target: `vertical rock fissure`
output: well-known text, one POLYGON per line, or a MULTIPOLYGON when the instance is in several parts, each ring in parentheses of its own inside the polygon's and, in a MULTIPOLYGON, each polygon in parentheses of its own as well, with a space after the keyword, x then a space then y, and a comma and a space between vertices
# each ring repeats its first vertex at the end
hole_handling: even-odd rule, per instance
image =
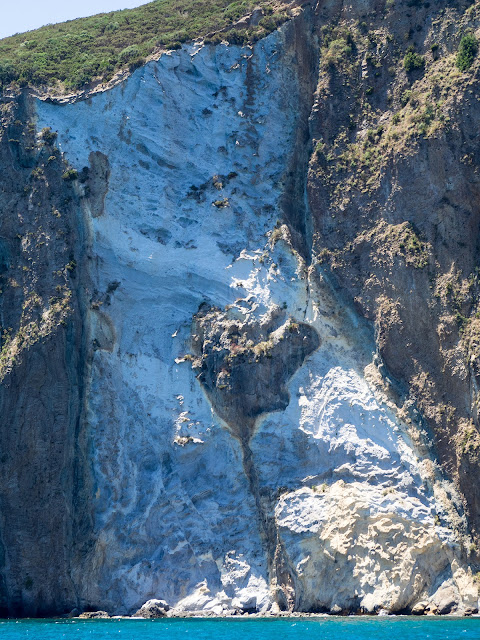
POLYGON ((264 543, 267 560, 267 567, 270 586, 274 599, 281 609, 291 611, 295 609, 295 597, 294 580, 284 547, 281 541, 275 517, 273 511, 274 499, 269 492, 262 496, 257 470, 248 437, 237 437, 242 451, 242 462, 245 475, 248 481, 250 492, 254 498, 259 523, 260 533, 264 543))
POLYGON ((90 198, 85 198, 84 188, 77 189, 80 205, 76 210, 76 216, 78 239, 78 270, 80 275, 76 280, 76 291, 82 330, 78 353, 77 371, 79 408, 76 415, 75 426, 75 450, 73 474, 72 519, 72 555, 69 576, 76 599, 76 606, 81 610, 85 605, 80 577, 85 572, 90 550, 94 544, 92 536, 94 528, 91 499, 92 491, 92 479, 90 441, 88 430, 88 400, 92 378, 91 371, 93 353, 92 346, 91 323, 88 318, 90 304, 89 293, 91 286, 90 275, 90 266, 92 243, 90 218, 85 206, 88 200, 90 211, 94 217, 94 205, 98 200, 99 190, 102 208, 108 184, 109 171, 106 176, 101 170, 99 179, 96 174, 98 168, 90 158, 94 175, 88 175, 87 192, 90 198), (92 177, 94 182, 92 187, 92 177))
POLYGON ((261 488, 258 471, 250 444, 262 417, 272 412, 285 409, 290 401, 287 384, 292 375, 301 367, 305 360, 319 345, 319 335, 310 325, 290 322, 280 310, 273 312, 261 322, 252 320, 243 323, 232 313, 203 305, 194 318, 192 347, 197 357, 193 360, 193 368, 198 371, 197 378, 205 390, 215 411, 225 424, 228 430, 241 446, 243 467, 255 504, 259 525, 259 529, 265 548, 270 585, 275 600, 281 609, 292 611, 295 607, 294 571, 289 564, 276 523, 274 509, 276 496, 267 488, 261 488))
POLYGON ((307 191, 307 183, 309 163, 312 150, 312 139, 310 123, 319 76, 319 50, 317 37, 314 28, 314 21, 315 15, 311 7, 306 7, 303 12, 293 23, 291 30, 287 32, 287 36, 294 39, 293 49, 295 54, 295 64, 297 69, 300 92, 298 110, 298 123, 293 146, 284 179, 284 188, 280 203, 286 222, 290 229, 294 247, 304 258, 308 267, 312 258, 313 226, 307 191))

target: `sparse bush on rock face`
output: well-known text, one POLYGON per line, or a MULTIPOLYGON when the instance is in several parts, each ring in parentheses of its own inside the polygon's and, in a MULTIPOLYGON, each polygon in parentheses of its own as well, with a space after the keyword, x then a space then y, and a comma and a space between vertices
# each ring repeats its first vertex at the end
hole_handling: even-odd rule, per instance
POLYGON ((42 131, 41 133, 44 143, 51 146, 55 141, 57 137, 57 133, 51 130, 50 127, 45 127, 42 131))
POLYGON ((461 71, 467 71, 471 67, 478 52, 478 42, 473 34, 467 34, 461 39, 456 60, 456 66, 461 71))
POLYGON ((341 30, 337 33, 325 31, 324 35, 322 59, 324 66, 332 69, 343 64, 351 58, 356 53, 356 45, 352 33, 347 30, 341 30))
POLYGON ((68 168, 62 175, 62 179, 66 181, 72 181, 77 179, 78 177, 78 173, 75 169, 71 168, 68 168))
POLYGON ((409 73, 413 71, 423 69, 425 65, 425 61, 424 57, 411 50, 407 52, 404 58, 404 69, 409 73))
POLYGON ((338 39, 333 41, 330 43, 326 57, 326 61, 329 66, 334 66, 340 62, 345 56, 351 55, 352 51, 351 47, 346 40, 342 39, 338 39))

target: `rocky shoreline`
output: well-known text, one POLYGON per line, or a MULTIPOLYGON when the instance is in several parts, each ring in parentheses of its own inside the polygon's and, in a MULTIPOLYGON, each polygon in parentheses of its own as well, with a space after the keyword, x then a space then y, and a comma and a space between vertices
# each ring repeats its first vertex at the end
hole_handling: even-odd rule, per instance
POLYGON ((167 602, 160 600, 151 600, 145 603, 133 616, 111 615, 105 611, 89 611, 81 613, 75 609, 65 617, 84 619, 147 619, 172 618, 299 618, 362 616, 395 616, 399 615, 428 616, 439 616, 448 615, 452 617, 480 617, 478 608, 471 607, 460 609, 452 605, 447 612, 444 602, 442 608, 430 602, 419 602, 408 611, 395 613, 382 609, 375 612, 352 611, 334 610, 327 612, 267 611, 257 611, 253 612, 234 609, 218 613, 209 610, 195 611, 187 611, 170 608, 167 602))
POLYGON ((396 613, 380 612, 376 614, 366 613, 335 614, 331 613, 284 612, 273 614, 267 612, 251 613, 239 613, 213 614, 193 612, 181 612, 163 617, 158 617, 146 618, 142 616, 136 616, 110 615, 105 612, 100 611, 98 612, 86 612, 77 616, 72 616, 68 615, 65 617, 85 620, 88 619, 110 619, 140 620, 166 618, 185 619, 189 618, 210 619, 252 618, 261 619, 296 618, 313 618, 336 617, 376 617, 380 616, 397 617, 420 616, 431 617, 446 616, 454 618, 462 618, 467 617, 480 618, 480 614, 476 613, 456 612, 448 614, 430 614, 396 613))

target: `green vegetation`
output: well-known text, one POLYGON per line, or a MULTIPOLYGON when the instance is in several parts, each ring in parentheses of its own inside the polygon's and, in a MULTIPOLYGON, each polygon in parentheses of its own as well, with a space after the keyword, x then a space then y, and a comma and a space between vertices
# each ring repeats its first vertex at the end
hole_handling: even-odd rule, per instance
POLYGON ((352 48, 346 39, 341 38, 333 41, 329 44, 325 61, 328 65, 333 66, 337 65, 346 56, 350 56, 352 53, 352 48))
MULTIPOLYGON (((456 53, 448 54, 450 46, 440 37, 442 44, 430 45, 431 50, 424 55, 420 43, 403 50, 400 41, 390 33, 369 30, 364 34, 354 26, 341 24, 334 28, 322 27, 324 38, 322 45, 324 75, 320 77, 320 94, 323 104, 329 104, 335 95, 335 108, 339 114, 336 130, 315 144, 312 165, 317 176, 331 185, 332 202, 343 210, 357 193, 372 194, 385 175, 385 169, 395 154, 413 154, 417 145, 423 140, 435 137, 450 130, 457 107, 457 97, 466 79, 455 65, 456 53), (350 30, 357 52, 345 56, 336 67, 336 75, 328 72, 324 62, 330 45, 350 30), (409 83, 405 82, 405 67, 409 76, 409 83), (421 72, 428 63, 428 73, 421 72), (401 66, 403 72, 396 75, 401 66)), ((421 266, 425 261, 415 260, 416 266, 421 266)), ((473 162, 465 156, 464 162, 473 162)))
POLYGON ((43 140, 46 145, 52 146, 56 140, 57 136, 56 132, 52 131, 50 127, 46 127, 42 129, 41 135, 43 140))
POLYGON ((68 168, 62 175, 62 179, 66 181, 73 181, 77 179, 78 179, 78 173, 75 169, 71 168, 68 168))
POLYGON ((352 32, 348 30, 335 30, 330 25, 326 25, 322 30, 323 39, 322 56, 323 65, 332 69, 340 65, 353 55, 356 51, 356 47, 352 32))
MULTIPOLYGON (((134 69, 144 63, 146 57, 161 48, 172 49, 179 48, 183 42, 206 36, 235 23, 259 4, 253 0, 241 0, 230 2, 223 0, 156 0, 137 8, 108 13, 43 27, 39 29, 0 40, 0 89, 15 81, 19 86, 53 87, 57 90, 77 90, 97 79, 109 80, 120 69, 134 69)), ((242 31, 232 31, 217 36, 216 42, 225 38, 232 42, 238 39, 241 43, 262 37, 274 29, 288 17, 284 12, 275 12, 271 5, 272 0, 260 3, 265 14, 259 25, 242 31)))
POLYGON ((399 226, 398 238, 399 242, 398 247, 399 251, 405 255, 407 263, 416 268, 425 268, 428 264, 428 244, 421 242, 410 223, 407 223, 399 226))
POLYGON ((213 205, 214 206, 218 208, 224 208, 229 206, 229 202, 228 198, 224 198, 221 200, 216 200, 212 203, 213 205))
POLYGON ((423 69, 425 65, 425 61, 424 57, 410 49, 406 54, 404 58, 404 69, 409 73, 413 71, 423 69))
POLYGON ((474 35, 468 34, 463 36, 460 42, 459 48, 456 60, 456 66, 461 71, 467 71, 471 66, 478 52, 478 42, 474 35))
MULTIPOLYGON (((53 329, 60 324, 64 324, 67 317, 73 312, 70 306, 71 298, 71 290, 65 290, 62 297, 50 298, 48 307, 42 312, 41 317, 31 321, 25 314, 25 309, 31 305, 37 306, 41 305, 41 299, 35 294, 30 297, 30 301, 24 308, 22 316, 22 324, 15 334, 12 328, 3 331, 0 353, 0 382, 21 357, 22 352, 52 333, 53 329)), ((10 286, 20 286, 14 280, 10 286)))
POLYGON ((267 15, 261 19, 258 26, 247 29, 232 29, 226 32, 216 33, 205 38, 205 43, 210 44, 218 44, 226 39, 230 44, 239 45, 244 45, 248 43, 254 42, 263 37, 274 30, 289 18, 285 12, 273 13, 273 8, 263 6, 263 10, 267 15))

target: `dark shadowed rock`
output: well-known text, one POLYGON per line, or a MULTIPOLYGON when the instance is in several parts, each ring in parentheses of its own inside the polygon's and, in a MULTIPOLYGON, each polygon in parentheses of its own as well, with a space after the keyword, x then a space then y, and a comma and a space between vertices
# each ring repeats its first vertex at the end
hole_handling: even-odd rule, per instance
POLYGON ((428 606, 428 602, 423 601, 416 604, 415 604, 411 611, 412 615, 417 615, 417 616, 425 614, 427 606, 428 606))
POLYGON ((167 602, 163 600, 151 599, 144 604, 134 615, 137 617, 152 618, 156 618, 165 617, 170 608, 167 602))
POLYGON ((65 167, 59 151, 36 141, 32 100, 22 95, 11 109, 3 112, 0 121, 0 165, 2 169, 0 200, 0 502, 0 615, 30 616, 59 614, 81 605, 72 577, 84 553, 89 527, 88 505, 85 496, 85 433, 81 415, 83 403, 85 359, 83 285, 83 258, 86 245, 74 182, 62 178, 65 167))
POLYGON ((314 328, 307 324, 295 322, 279 309, 272 312, 263 321, 240 319, 231 312, 203 306, 194 318, 192 343, 197 357, 193 362, 193 367, 198 370, 198 378, 205 389, 219 415, 228 425, 233 435, 243 441, 248 441, 252 435, 257 418, 266 413, 285 409, 290 401, 286 384, 308 356, 319 346, 320 340, 314 328))
POLYGON ((436 605, 438 609, 437 613, 441 615, 449 614, 458 607, 458 595, 453 587, 445 587, 437 592, 434 599, 436 605))

